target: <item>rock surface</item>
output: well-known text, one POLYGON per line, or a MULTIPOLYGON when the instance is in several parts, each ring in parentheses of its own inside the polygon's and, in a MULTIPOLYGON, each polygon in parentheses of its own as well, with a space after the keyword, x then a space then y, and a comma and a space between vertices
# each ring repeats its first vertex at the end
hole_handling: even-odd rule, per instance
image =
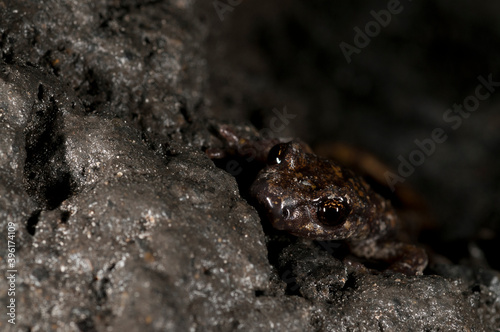
MULTIPOLYGON (((491 269, 476 269, 463 265, 435 265, 425 276, 411 277, 387 274, 355 274, 334 257, 336 248, 272 233, 240 193, 235 179, 208 159, 201 149, 216 144, 207 124, 209 97, 217 95, 208 87, 207 38, 218 18, 211 3, 180 1, 93 1, 0 2, 0 237, 7 240, 9 223, 15 224, 16 267, 15 297, 8 296, 9 281, 0 278, 0 330, 5 331, 238 331, 493 331, 500 328, 500 275, 491 269), (7 322, 7 303, 16 298, 16 326, 7 322)), ((7 245, 0 247, 1 271, 7 271, 7 245)))

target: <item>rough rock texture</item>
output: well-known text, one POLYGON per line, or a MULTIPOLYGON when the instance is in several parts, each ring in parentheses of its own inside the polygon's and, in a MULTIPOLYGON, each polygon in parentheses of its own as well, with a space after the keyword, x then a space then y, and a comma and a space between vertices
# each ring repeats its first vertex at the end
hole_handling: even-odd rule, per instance
MULTIPOLYGON (((231 40, 214 41, 229 18, 222 23, 211 2, 173 1, 0 1, 0 213, 0 267, 7 271, 7 232, 9 223, 16 225, 16 326, 7 323, 8 281, 0 278, 0 330, 5 331, 235 331, 493 331, 500 328, 500 276, 497 271, 465 264, 440 264, 427 270, 427 275, 415 277, 386 274, 356 274, 334 256, 342 249, 336 244, 316 243, 273 232, 240 194, 235 179, 208 159, 201 149, 217 143, 207 127, 210 102, 227 88, 214 78, 208 87, 208 62, 212 70, 227 65, 228 58, 214 59, 217 49, 231 40)), ((267 86, 251 78, 238 92, 246 111, 255 107, 255 93, 249 88, 267 86)), ((222 113, 227 106, 215 99, 211 112, 222 113)), ((299 105, 307 105, 307 99, 293 94, 287 95, 299 105)), ((241 4, 225 15, 246 10, 241 4)), ((273 101, 271 90, 262 99, 273 101)), ((242 27, 251 25, 250 20, 241 20, 242 27)), ((275 93, 282 98, 286 87, 275 93)))

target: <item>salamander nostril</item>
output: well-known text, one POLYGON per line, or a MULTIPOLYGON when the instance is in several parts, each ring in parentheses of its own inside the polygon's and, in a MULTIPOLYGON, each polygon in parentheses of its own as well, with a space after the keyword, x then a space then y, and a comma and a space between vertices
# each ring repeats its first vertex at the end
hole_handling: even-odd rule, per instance
POLYGON ((290 208, 286 207, 282 209, 281 214, 282 212, 282 217, 286 219, 290 218, 291 214, 291 212, 290 208))

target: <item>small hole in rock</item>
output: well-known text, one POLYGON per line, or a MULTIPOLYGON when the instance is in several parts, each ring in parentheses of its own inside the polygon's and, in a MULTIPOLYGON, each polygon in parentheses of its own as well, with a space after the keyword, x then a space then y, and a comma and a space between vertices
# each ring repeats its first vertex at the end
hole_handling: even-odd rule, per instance
POLYGON ((33 236, 35 235, 36 230, 36 226, 39 220, 39 216, 41 212, 40 210, 37 210, 33 212, 27 222, 26 229, 29 234, 33 236))
POLYGON ((90 317, 88 317, 84 319, 77 322, 76 324, 78 328, 81 332, 92 332, 97 331, 95 325, 93 321, 90 317))
POLYGON ((42 101, 44 96, 44 88, 42 84, 40 84, 38 88, 38 94, 37 96, 40 101, 42 101))
POLYGON ((70 211, 63 211, 61 214, 61 215, 60 219, 63 224, 67 223, 68 220, 71 214, 70 211))

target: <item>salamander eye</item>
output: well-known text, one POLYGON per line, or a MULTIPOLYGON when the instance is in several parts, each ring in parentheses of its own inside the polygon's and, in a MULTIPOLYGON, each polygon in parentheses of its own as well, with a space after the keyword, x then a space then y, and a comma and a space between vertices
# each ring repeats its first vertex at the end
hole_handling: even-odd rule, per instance
POLYGON ((335 199, 328 199, 323 201, 319 204, 317 214, 319 221, 325 225, 330 226, 338 226, 344 223, 349 215, 351 211, 349 204, 342 198, 335 199))
POLYGON ((272 147, 269 152, 268 155, 267 163, 270 165, 280 164, 283 160, 283 156, 287 145, 286 143, 281 143, 272 147))

